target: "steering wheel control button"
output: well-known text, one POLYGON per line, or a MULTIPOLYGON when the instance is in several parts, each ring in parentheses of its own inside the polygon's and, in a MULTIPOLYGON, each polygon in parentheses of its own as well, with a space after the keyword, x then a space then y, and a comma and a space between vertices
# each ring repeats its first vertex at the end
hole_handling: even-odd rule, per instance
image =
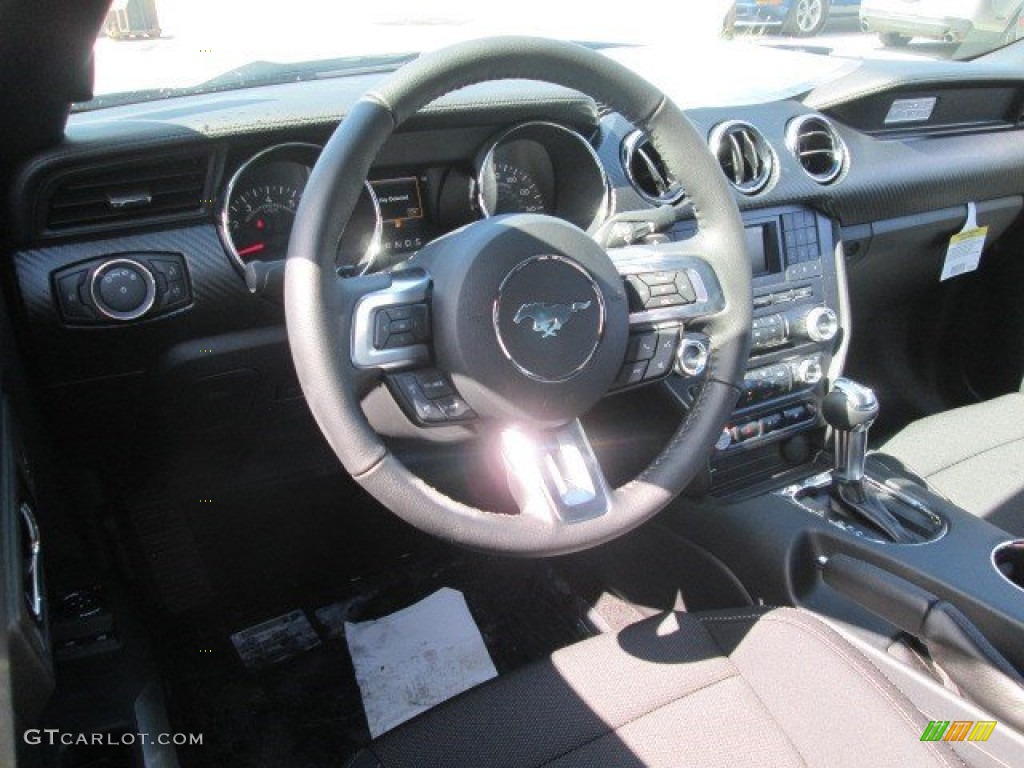
POLYGON ((93 302, 101 313, 112 320, 125 321, 139 319, 153 307, 156 297, 156 281, 152 271, 141 263, 130 259, 113 259, 104 263, 93 272, 91 290, 93 302))
POLYGON ((680 271, 676 273, 674 284, 676 289, 676 293, 682 297, 688 303, 696 302, 697 298, 696 292, 691 281, 685 272, 680 271))
POLYGON ((650 331, 631 335, 627 352, 627 360, 634 361, 648 360, 652 358, 657 350, 658 344, 658 334, 654 331, 650 331))
POLYGON ((376 350, 396 349, 422 343, 430 338, 429 317, 426 305, 416 304, 381 308, 375 311, 373 323, 373 345, 376 350))
POLYGON ((431 400, 448 397, 454 394, 454 390, 444 374, 434 369, 415 373, 417 382, 425 396, 431 400))
POLYGON ((650 382, 668 375, 676 363, 679 340, 680 325, 637 331, 630 334, 627 347, 626 360, 611 388, 617 389, 650 382))
POLYGON ((445 374, 435 369, 427 369, 393 375, 387 378, 391 389, 402 409, 413 422, 422 426, 436 426, 451 422, 462 422, 474 419, 478 416, 467 403, 457 393, 445 374))
POLYGON ((439 407, 427 397, 420 386, 416 373, 404 373, 388 377, 392 391, 403 410, 415 423, 428 425, 446 422, 446 417, 439 407))
POLYGON ((633 311, 641 311, 651 298, 651 294, 649 286, 637 276, 633 275, 626 278, 631 309, 633 311))
POLYGON ((604 333, 605 308, 603 295, 591 275, 575 261, 562 256, 542 255, 522 261, 506 275, 499 289, 493 312, 493 321, 499 344, 505 356, 520 372, 537 381, 554 383, 568 381, 577 375, 593 357, 604 333))
POLYGON ((460 421, 475 418, 476 414, 468 405, 466 402, 456 395, 452 395, 435 400, 435 403, 449 421, 460 421))
POLYGON ((648 272, 627 276, 626 281, 631 311, 634 312, 675 307, 693 303, 697 300, 697 294, 689 277, 685 271, 665 271, 648 272))
POLYGON ((640 361, 638 362, 626 363, 622 368, 614 383, 613 388, 621 388, 637 384, 643 381, 648 365, 646 361, 640 361))
POLYGON ((654 356, 650 362, 644 380, 652 380, 666 376, 672 371, 675 361, 679 338, 679 332, 677 328, 670 331, 659 331, 658 336, 658 346, 654 356))

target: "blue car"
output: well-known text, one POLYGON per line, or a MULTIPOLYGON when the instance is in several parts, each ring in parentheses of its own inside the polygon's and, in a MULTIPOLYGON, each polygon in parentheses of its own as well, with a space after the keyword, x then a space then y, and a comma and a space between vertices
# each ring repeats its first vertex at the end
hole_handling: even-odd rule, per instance
POLYGON ((734 29, 777 29, 786 34, 804 37, 813 36, 819 33, 830 18, 850 17, 857 18, 861 0, 737 0, 735 4, 734 17, 726 23, 734 29))

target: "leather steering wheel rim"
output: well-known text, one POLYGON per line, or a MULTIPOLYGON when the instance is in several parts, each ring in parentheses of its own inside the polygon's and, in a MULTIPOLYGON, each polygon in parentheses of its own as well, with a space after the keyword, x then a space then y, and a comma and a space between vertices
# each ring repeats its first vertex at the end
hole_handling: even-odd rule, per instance
POLYGON ((351 476, 388 509, 427 533, 477 549, 528 556, 557 555, 593 546, 623 534, 652 517, 681 492, 703 466, 737 400, 749 352, 751 312, 751 271, 746 255, 743 225, 732 192, 705 142, 684 114, 653 85, 611 59, 578 45, 543 39, 508 37, 465 42, 419 58, 405 66, 356 104, 325 146, 304 190, 289 245, 285 284, 286 323, 293 359, 308 405, 327 440, 351 476), (576 89, 613 109, 647 132, 670 172, 685 188, 700 228, 695 244, 711 263, 721 287, 724 308, 698 322, 711 343, 705 381, 688 416, 656 459, 637 478, 610 492, 608 512, 586 522, 556 524, 525 514, 505 515, 471 507, 446 496, 409 471, 390 451, 370 426, 360 406, 360 395, 378 374, 355 367, 351 358, 352 318, 348 308, 366 291, 388 286, 392 278, 384 274, 339 280, 334 263, 334 247, 352 212, 375 157, 396 128, 423 107, 447 93, 475 83, 506 79, 530 79, 576 89))

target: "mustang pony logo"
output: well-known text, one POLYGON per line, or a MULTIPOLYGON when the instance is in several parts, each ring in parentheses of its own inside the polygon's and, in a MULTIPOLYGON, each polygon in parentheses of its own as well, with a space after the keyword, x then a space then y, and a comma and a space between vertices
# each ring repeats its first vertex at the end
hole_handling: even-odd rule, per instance
POLYGON ((532 330, 541 334, 541 338, 553 337, 570 319, 573 314, 585 310, 592 304, 589 300, 585 302, 574 302, 570 304, 531 303, 523 304, 518 310, 514 318, 514 323, 519 324, 526 319, 532 319, 532 330))

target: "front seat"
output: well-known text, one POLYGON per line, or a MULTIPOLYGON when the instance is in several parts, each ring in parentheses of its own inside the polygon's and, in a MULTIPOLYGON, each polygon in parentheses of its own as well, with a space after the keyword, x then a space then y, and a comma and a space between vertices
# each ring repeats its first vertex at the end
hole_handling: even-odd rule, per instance
POLYGON ((617 767, 704 766, 942 766, 963 764, 946 743, 920 741, 928 721, 860 652, 820 621, 799 609, 749 609, 703 614, 673 613, 634 624, 616 635, 602 635, 561 650, 546 661, 493 680, 439 706, 375 740, 350 763, 350 768, 469 768, 567 766, 617 767))
POLYGON ((1015 393, 981 403, 955 409, 914 422, 883 445, 878 453, 894 458, 906 469, 922 478, 956 505, 1015 535, 1024 537, 1024 394, 1015 393))

